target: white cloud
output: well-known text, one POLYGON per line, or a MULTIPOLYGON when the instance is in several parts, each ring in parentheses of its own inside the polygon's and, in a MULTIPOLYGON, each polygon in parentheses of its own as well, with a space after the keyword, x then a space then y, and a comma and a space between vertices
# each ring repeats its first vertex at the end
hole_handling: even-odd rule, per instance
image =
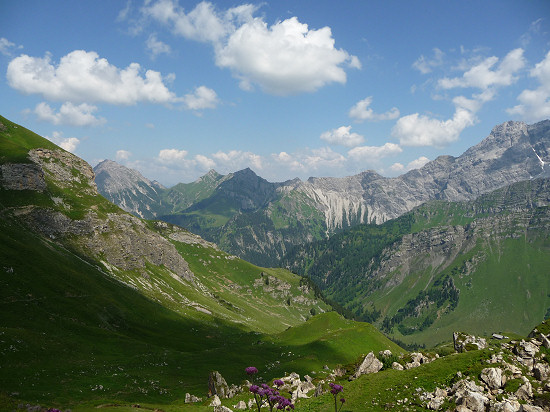
POLYGON ((214 160, 203 155, 196 155, 194 159, 201 170, 208 170, 212 169, 216 167, 216 164, 214 160))
POLYGON ((536 64, 534 68, 530 70, 530 76, 535 78, 539 81, 540 86, 534 90, 528 89, 523 90, 518 97, 520 104, 506 111, 512 115, 518 115, 528 121, 537 121, 550 118, 550 52, 548 52, 544 59, 540 62, 536 64))
POLYGON ((48 121, 56 125, 63 124, 77 126, 94 126, 103 124, 106 120, 103 118, 97 118, 92 114, 96 111, 98 107, 84 103, 79 105, 75 105, 70 102, 64 103, 57 113, 56 111, 45 102, 41 102, 35 107, 34 112, 40 120, 48 121))
POLYGON ((359 122, 366 120, 374 121, 389 120, 397 118, 400 114, 399 110, 395 107, 384 113, 380 114, 374 113, 373 109, 369 107, 371 104, 373 99, 371 95, 355 104, 349 111, 349 116, 359 122))
POLYGON ((357 57, 349 54, 344 50, 335 48, 330 27, 324 27, 317 30, 309 29, 307 25, 300 23, 296 17, 281 21, 269 26, 261 17, 253 17, 259 6, 247 4, 221 11, 217 10, 213 4, 203 1, 187 14, 174 0, 160 0, 146 5, 142 10, 144 16, 165 25, 175 34, 188 39, 211 43, 214 48, 216 64, 220 67, 230 69, 236 78, 240 79, 242 89, 251 90, 255 84, 266 92, 277 95, 287 95, 305 92, 312 92, 330 83, 346 83, 346 74, 343 67, 360 68, 361 64, 357 57))
POLYGON ((467 127, 474 125, 477 119, 474 113, 462 107, 457 107, 452 118, 444 121, 432 118, 416 113, 409 115, 400 118, 392 129, 392 136, 399 140, 400 144, 404 146, 434 146, 440 148, 453 142, 458 140, 460 133, 467 127))
POLYGON ((116 153, 116 160, 119 161, 125 161, 129 159, 132 155, 132 153, 128 151, 124 150, 118 150, 116 153))
POLYGON ((97 53, 80 50, 75 50, 60 59, 59 64, 52 64, 50 55, 40 58, 22 55, 14 59, 8 64, 7 77, 10 86, 15 89, 28 94, 39 94, 50 100, 73 102, 100 102, 118 105, 131 105, 139 102, 160 103, 168 103, 177 102, 178 98, 166 86, 160 73, 152 70, 147 70, 142 78, 142 67, 136 63, 131 63, 128 67, 121 69, 111 64, 105 59, 99 57, 97 53))
POLYGON ((354 147, 359 145, 364 142, 364 137, 356 133, 350 132, 352 126, 341 126, 341 127, 327 131, 321 134, 320 139, 332 144, 341 145, 349 147, 354 147))
POLYGON ((173 33, 193 40, 216 43, 235 29, 232 21, 240 21, 248 19, 256 8, 256 6, 250 5, 245 5, 238 7, 229 9, 224 13, 217 12, 212 4, 204 1, 198 4, 194 9, 187 13, 175 2, 171 0, 160 0, 143 6, 142 12, 145 16, 153 19, 170 27, 173 33))
POLYGON ((427 74, 431 72, 434 68, 439 66, 443 64, 443 58, 445 54, 444 52, 437 48, 433 48, 434 55, 432 59, 426 58, 423 54, 414 62, 412 66, 418 70, 423 74, 427 74))
POLYGON ((158 55, 163 54, 171 54, 171 47, 167 44, 157 39, 156 34, 152 33, 148 38, 146 42, 146 46, 153 59, 157 57, 158 55))
POLYGON ((343 155, 332 150, 331 148, 323 147, 324 148, 312 149, 310 153, 305 155, 302 160, 303 164, 312 172, 320 169, 327 169, 340 168, 345 165, 346 159, 343 155))
POLYGON ((186 109, 193 110, 198 110, 210 108, 211 109, 216 107, 219 101, 218 97, 215 91, 204 86, 199 86, 201 87, 197 87, 193 93, 185 95, 182 100, 186 109))
POLYGON ((233 171, 245 168, 250 166, 255 170, 259 170, 263 169, 263 161, 262 157, 251 152, 245 152, 238 150, 232 150, 228 152, 219 151, 213 154, 212 157, 216 163, 216 167, 218 167, 225 171, 233 171))
POLYGON ((390 170, 395 173, 399 173, 405 170, 405 166, 403 164, 396 162, 390 166, 390 170))
POLYGON ((405 168, 408 170, 418 169, 422 167, 431 160, 424 156, 422 156, 408 163, 407 167, 405 168))
POLYGON ((242 88, 249 89, 256 83, 266 92, 277 95, 286 95, 304 92, 312 92, 330 83, 346 83, 346 74, 342 66, 347 63, 357 67, 359 62, 342 49, 335 49, 330 27, 325 27, 318 30, 309 29, 307 25, 300 23, 296 16, 268 27, 264 21, 258 18, 244 24, 231 35, 225 45, 216 48, 216 61, 218 66, 231 69, 236 77, 240 79, 242 88))
POLYGON ((80 141, 77 137, 64 138, 62 132, 53 131, 52 137, 44 136, 51 141, 63 149, 69 152, 74 153, 76 149, 80 142, 80 141))
POLYGON ((15 49, 21 49, 22 47, 23 46, 18 46, 14 43, 10 41, 3 37, 1 38, 0 39, 0 53, 6 56, 11 56, 12 54, 12 50, 15 49))
POLYGON ((159 153, 157 159, 162 163, 176 163, 186 161, 186 157, 188 153, 186 150, 170 149, 162 149, 159 153))
POLYGON ((152 123, 145 123, 145 127, 149 128, 150 129, 154 129, 155 127, 156 126, 152 123))
POLYGON ((519 48, 513 50, 508 53, 496 68, 493 67, 499 62, 499 58, 495 56, 490 57, 475 65, 465 72, 462 77, 440 79, 438 85, 444 89, 449 89, 459 87, 469 87, 478 88, 484 90, 493 86, 508 86, 514 83, 518 78, 514 75, 525 66, 525 60, 523 56, 523 49, 519 48))
POLYGON ((400 146, 394 143, 386 143, 382 146, 362 146, 356 147, 348 151, 349 158, 355 161, 375 161, 385 157, 398 154, 402 152, 402 150, 400 146))

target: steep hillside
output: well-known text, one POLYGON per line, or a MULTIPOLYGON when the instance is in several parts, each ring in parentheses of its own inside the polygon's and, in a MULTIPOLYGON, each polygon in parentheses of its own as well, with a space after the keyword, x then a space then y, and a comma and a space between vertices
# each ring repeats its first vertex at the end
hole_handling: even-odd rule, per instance
POLYGON ((437 344, 458 328, 481 334, 503 330, 526 334, 532 326, 548 316, 550 308, 550 179, 536 179, 515 184, 481 196, 473 202, 452 202, 437 201, 426 204, 405 215, 380 225, 361 225, 323 241, 297 248, 288 254, 283 263, 291 270, 309 276, 323 288, 328 296, 345 305, 362 319, 374 322, 393 337, 408 343, 437 344))
POLYGON ((309 241, 320 240, 341 230, 363 223, 379 223, 398 217, 427 201, 437 199, 453 201, 472 200, 482 194, 512 183, 547 175, 550 161, 550 120, 531 125, 520 122, 507 122, 495 127, 487 138, 458 157, 442 156, 420 168, 395 178, 385 178, 372 171, 344 178, 311 178, 304 183, 298 179, 282 183, 269 183, 248 169, 224 176, 210 174, 189 185, 178 185, 153 199, 141 195, 141 203, 133 204, 132 184, 116 193, 108 192, 101 183, 98 190, 112 201, 122 206, 135 204, 125 209, 137 214, 150 213, 166 221, 179 224, 219 245, 222 249, 258 264, 274 266, 289 248, 309 241), (204 186, 203 180, 212 182, 194 198, 190 195, 204 186))
POLYGON ((161 221, 145 221, 123 211, 97 194, 91 168, 83 161, 24 128, 0 116, 0 353, 2 357, 0 372, 0 406, 32 403, 66 408, 83 404, 97 405, 112 402, 155 402, 159 404, 183 403, 185 391, 204 396, 209 372, 217 369, 231 382, 240 383, 243 367, 254 364, 260 367, 277 362, 269 373, 276 377, 291 369, 306 374, 306 367, 351 360, 370 348, 396 346, 373 329, 365 329, 359 323, 354 339, 364 342, 362 349, 342 339, 340 347, 350 349, 344 353, 328 348, 312 353, 273 335, 303 324, 315 314, 326 315, 330 307, 299 277, 281 269, 263 269, 221 251, 214 245, 180 228, 161 221), (281 353, 296 352, 280 361, 281 353))

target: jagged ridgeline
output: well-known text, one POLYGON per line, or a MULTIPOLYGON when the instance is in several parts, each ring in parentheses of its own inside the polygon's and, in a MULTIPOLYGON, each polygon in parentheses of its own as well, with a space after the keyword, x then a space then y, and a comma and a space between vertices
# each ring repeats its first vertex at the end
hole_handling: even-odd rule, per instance
POLYGON ((245 366, 256 365, 266 380, 293 371, 304 374, 328 364, 332 367, 354 361, 361 353, 389 349, 398 352, 399 348, 371 326, 346 320, 334 313, 321 297, 298 276, 282 269, 261 268, 219 250, 216 246, 185 230, 164 222, 142 220, 122 210, 97 193, 92 169, 87 163, 28 130, 0 117, 0 410, 11 410, 22 404, 70 407, 82 404, 99 405, 107 402, 182 403, 187 391, 203 397, 206 391, 209 371, 219 370, 229 383, 241 383, 245 366), (297 340, 293 327, 299 327, 301 340, 297 340))
POLYGON ((303 182, 298 179, 280 183, 270 183, 248 169, 222 176, 214 171, 189 184, 179 184, 171 188, 164 188, 142 176, 137 172, 107 160, 96 167, 98 189, 105 197, 137 216, 158 218, 184 227, 219 245, 221 249, 262 266, 278 266, 280 258, 293 246, 319 240, 361 223, 380 223, 398 217, 427 201, 436 199, 452 201, 472 200, 482 194, 515 182, 522 181, 548 173, 543 166, 550 161, 550 120, 530 125, 520 122, 507 122, 495 127, 485 139, 458 157, 441 156, 422 167, 395 178, 386 178, 373 171, 366 171, 357 175, 343 178, 311 178, 303 182))
POLYGON ((537 323, 550 316, 550 178, 540 178, 514 184, 481 196, 474 201, 466 202, 431 201, 402 216, 379 225, 361 225, 322 241, 296 248, 285 256, 283 265, 296 272, 311 277, 332 298, 354 312, 358 318, 373 322, 391 336, 404 342, 433 345, 446 339, 454 329, 465 329, 475 333, 486 334, 503 330, 525 334, 537 323))

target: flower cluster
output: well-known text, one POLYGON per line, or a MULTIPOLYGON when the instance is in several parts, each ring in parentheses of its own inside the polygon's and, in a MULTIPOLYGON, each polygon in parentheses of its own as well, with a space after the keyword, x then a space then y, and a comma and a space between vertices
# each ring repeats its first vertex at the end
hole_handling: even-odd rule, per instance
MULTIPOLYGON (((275 409, 280 410, 294 410, 294 405, 290 400, 281 395, 278 390, 285 383, 281 380, 275 380, 274 384, 278 389, 273 388, 264 383, 260 385, 252 384, 249 388, 250 392, 254 394, 255 401, 259 412, 264 405, 268 407, 270 412, 271 412, 275 409)), ((250 377, 259 371, 254 367, 249 367, 244 370, 250 377)))
POLYGON ((345 398, 341 397, 340 399, 341 405, 340 403, 340 408, 338 408, 338 394, 343 391, 343 386, 341 385, 330 382, 329 385, 331 389, 330 393, 334 396, 334 400, 335 412, 339 412, 345 402, 345 398))

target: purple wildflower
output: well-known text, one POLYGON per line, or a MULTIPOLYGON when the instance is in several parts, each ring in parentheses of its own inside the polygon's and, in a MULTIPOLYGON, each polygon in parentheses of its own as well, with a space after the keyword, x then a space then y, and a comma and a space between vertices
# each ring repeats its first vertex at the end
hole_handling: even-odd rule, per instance
POLYGON ((248 375, 253 375, 258 373, 258 369, 255 367, 251 366, 246 368, 245 371, 247 374, 248 375))
POLYGON ((279 379, 275 379, 277 380, 274 380, 273 384, 277 386, 278 387, 285 385, 283 384, 285 383, 281 380, 279 379))
POLYGON ((251 385, 249 389, 252 393, 256 394, 260 391, 260 387, 256 385, 251 385))

